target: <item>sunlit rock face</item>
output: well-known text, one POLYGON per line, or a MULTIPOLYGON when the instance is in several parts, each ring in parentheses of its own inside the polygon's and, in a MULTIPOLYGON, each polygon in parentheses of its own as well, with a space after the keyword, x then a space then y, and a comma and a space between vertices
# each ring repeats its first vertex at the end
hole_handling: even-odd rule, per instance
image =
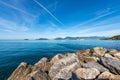
POLYGON ((98 74, 99 76, 100 72, 95 68, 80 68, 76 70, 76 73, 77 77, 81 79, 81 78, 84 79, 88 79, 86 80, 91 79, 95 79, 98 74))
POLYGON ((52 80, 65 79, 66 80, 71 78, 72 76, 72 71, 74 71, 78 66, 79 68, 79 60, 75 54, 72 54, 72 56, 69 56, 61 59, 54 63, 51 68, 49 72, 49 74, 52 80))

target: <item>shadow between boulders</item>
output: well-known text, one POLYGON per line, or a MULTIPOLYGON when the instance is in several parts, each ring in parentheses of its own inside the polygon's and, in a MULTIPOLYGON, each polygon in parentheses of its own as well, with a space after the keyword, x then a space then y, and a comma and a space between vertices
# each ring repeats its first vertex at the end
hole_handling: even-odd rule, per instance
POLYGON ((83 80, 78 78, 77 77, 73 72, 72 75, 71 79, 68 80, 83 80))

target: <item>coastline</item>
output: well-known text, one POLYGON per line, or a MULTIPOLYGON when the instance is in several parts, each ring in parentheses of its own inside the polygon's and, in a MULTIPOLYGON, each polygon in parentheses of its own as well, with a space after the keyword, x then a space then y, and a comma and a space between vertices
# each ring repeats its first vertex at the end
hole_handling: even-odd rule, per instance
POLYGON ((43 58, 39 61, 33 65, 27 64, 29 63, 22 62, 11 75, 8 79, 9 80, 60 80, 58 79, 67 80, 71 79, 73 80, 77 80, 84 79, 82 80, 95 79, 120 79, 120 51, 118 51, 114 49, 110 49, 108 50, 104 48, 100 47, 96 47, 96 48, 84 50, 79 50, 74 53, 58 54, 51 58, 52 59, 43 58))

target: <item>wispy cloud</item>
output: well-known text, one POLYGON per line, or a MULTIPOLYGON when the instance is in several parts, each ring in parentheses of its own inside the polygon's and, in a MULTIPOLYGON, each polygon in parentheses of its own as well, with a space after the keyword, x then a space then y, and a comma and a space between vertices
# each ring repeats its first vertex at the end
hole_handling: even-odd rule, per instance
POLYGON ((18 11, 24 14, 34 17, 37 17, 35 16, 34 15, 27 12, 23 10, 12 5, 4 2, 1 0, 0 1, 0 3, 8 7, 18 11))
POLYGON ((44 6, 39 2, 36 0, 32 0, 42 8, 51 16, 58 22, 63 25, 65 25, 55 16, 44 6))
POLYGON ((97 12, 99 11, 95 12, 96 16, 97 17, 90 18, 92 19, 86 20, 86 21, 79 24, 73 26, 75 29, 75 27, 78 28, 82 26, 87 25, 90 23, 96 22, 95 21, 107 16, 112 14, 118 11, 116 10, 114 10, 110 11, 110 8, 107 8, 107 10, 103 10, 102 12, 97 12))
MULTIPOLYGON (((109 30, 96 32, 91 33, 87 34, 83 34, 84 36, 95 36, 93 35, 98 36, 112 36, 120 34, 120 29, 116 29, 114 30, 109 30)), ((82 34, 81 34, 81 35, 82 35, 82 34)))
POLYGON ((3 19, 4 18, 0 18, 0 25, 2 30, 9 32, 16 32, 20 31, 24 32, 29 30, 29 28, 24 25, 18 25, 17 23, 3 19))

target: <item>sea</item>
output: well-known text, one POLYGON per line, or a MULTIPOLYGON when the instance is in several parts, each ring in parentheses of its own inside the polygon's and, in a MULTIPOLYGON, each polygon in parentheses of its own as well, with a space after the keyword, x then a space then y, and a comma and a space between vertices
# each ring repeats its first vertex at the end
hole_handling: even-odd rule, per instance
POLYGON ((16 68, 21 62, 26 62, 32 64, 36 63, 37 62, 43 57, 51 58, 57 54, 59 53, 64 54, 68 52, 74 53, 75 51, 85 49, 91 49, 98 46, 101 47, 103 47, 109 49, 115 49, 120 50, 120 40, 0 40, 0 80, 7 80, 7 79, 10 75, 16 68))

